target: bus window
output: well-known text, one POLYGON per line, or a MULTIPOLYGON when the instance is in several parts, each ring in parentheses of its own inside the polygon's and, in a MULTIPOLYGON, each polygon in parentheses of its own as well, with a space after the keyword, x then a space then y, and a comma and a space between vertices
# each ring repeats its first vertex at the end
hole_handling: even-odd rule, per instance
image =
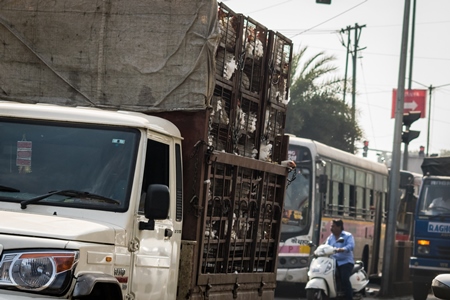
POLYGON ((373 219, 374 217, 375 212, 374 197, 373 190, 369 188, 367 188, 366 191, 366 198, 365 200, 367 207, 365 218, 368 219, 373 219))
POLYGON ((332 199, 333 215, 343 215, 344 201, 344 187, 343 183, 344 179, 344 169, 341 165, 334 164, 332 167, 332 177, 333 187, 332 191, 333 191, 332 199))
POLYGON ((354 217, 355 215, 356 204, 355 193, 355 170, 351 168, 347 167, 345 169, 345 189, 344 210, 346 215, 354 217))
POLYGON ((337 212, 340 216, 344 214, 344 184, 342 183, 338 183, 338 212, 337 212))
POLYGON ((357 210, 356 214, 357 218, 364 218, 364 209, 366 208, 365 201, 365 192, 364 188, 366 184, 366 177, 364 172, 360 171, 356 171, 356 176, 355 180, 356 184, 356 197, 355 195, 356 201, 356 210, 357 210))
POLYGON ((364 190, 362 187, 356 187, 356 217, 358 218, 362 218, 364 217, 363 213, 364 211, 364 207, 363 207, 365 199, 364 198, 365 195, 364 190))

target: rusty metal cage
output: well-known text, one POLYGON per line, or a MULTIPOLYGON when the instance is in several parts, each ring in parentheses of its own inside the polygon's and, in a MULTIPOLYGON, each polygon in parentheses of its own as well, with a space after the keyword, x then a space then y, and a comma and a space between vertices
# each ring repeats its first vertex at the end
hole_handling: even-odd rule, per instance
POLYGON ((268 98, 270 102, 281 106, 285 108, 288 102, 289 96, 288 94, 290 82, 290 74, 292 57, 293 45, 291 40, 285 37, 281 33, 270 31, 270 44, 269 42, 270 53, 268 71, 270 84, 269 87, 268 98))
POLYGON ((211 100, 211 109, 209 122, 208 143, 211 146, 216 150, 230 152, 232 147, 232 141, 231 137, 232 133, 232 123, 233 125, 232 115, 233 95, 232 91, 229 87, 216 84, 213 96, 211 100))
POLYGON ((221 38, 216 53, 216 79, 226 82, 230 82, 229 85, 235 79, 235 75, 238 63, 240 38, 242 30, 242 22, 243 16, 234 12, 221 2, 218 8, 218 19, 219 31, 221 38))
POLYGON ((280 232, 282 208, 286 182, 286 169, 275 164, 262 164, 255 160, 226 153, 222 153, 214 151, 206 168, 209 184, 205 186, 206 203, 204 212, 203 235, 200 248, 200 273, 205 275, 218 274, 228 274, 271 273, 275 271, 279 232, 280 232))
POLYGON ((268 53, 268 47, 269 33, 268 29, 252 19, 246 16, 243 20, 243 25, 241 41, 242 43, 238 63, 240 74, 240 90, 245 93, 250 93, 257 97, 263 92, 263 86, 265 67, 265 59, 268 53))
POLYGON ((285 122, 286 116, 285 109, 279 107, 279 106, 268 104, 266 107, 264 120, 262 136, 261 138, 260 155, 262 155, 262 149, 268 145, 273 143, 277 136, 283 136, 285 129, 285 122))
POLYGON ((259 145, 259 136, 260 110, 262 106, 258 98, 246 97, 241 94, 235 110, 232 137, 233 135, 233 153, 246 157, 257 158, 259 145))

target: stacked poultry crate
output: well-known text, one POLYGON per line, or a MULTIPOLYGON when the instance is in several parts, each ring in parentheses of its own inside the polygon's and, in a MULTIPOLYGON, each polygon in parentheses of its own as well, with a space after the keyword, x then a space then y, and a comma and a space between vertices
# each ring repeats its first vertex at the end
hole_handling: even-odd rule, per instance
POLYGON ((287 139, 283 139, 289 83, 289 77, 292 43, 280 34, 274 32, 252 19, 234 12, 223 4, 219 4, 218 19, 221 37, 216 54, 216 83, 211 105, 208 139, 210 150, 209 162, 205 167, 205 194, 208 201, 204 203, 203 220, 204 236, 200 251, 202 258, 198 283, 213 286, 219 282, 223 283, 228 277, 215 277, 210 274, 235 273, 237 280, 231 283, 236 290, 240 282, 260 282, 262 287, 267 283, 274 283, 279 232, 281 227, 281 214, 287 177, 286 169, 279 165, 280 161, 285 159, 287 139))
POLYGON ((253 19, 234 12, 223 4, 219 4, 218 19, 221 38, 216 55, 216 87, 211 103, 212 108, 211 113, 209 143, 217 150, 266 161, 273 161, 272 154, 276 145, 275 140, 278 136, 283 136, 288 98, 290 64, 292 57, 292 42, 281 34, 270 30, 253 19))

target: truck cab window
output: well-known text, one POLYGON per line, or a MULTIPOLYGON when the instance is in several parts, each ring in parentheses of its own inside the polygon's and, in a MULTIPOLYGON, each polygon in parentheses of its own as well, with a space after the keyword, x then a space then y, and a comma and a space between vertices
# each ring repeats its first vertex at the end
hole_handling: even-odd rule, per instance
POLYGON ((139 213, 144 213, 144 206, 145 194, 147 189, 149 185, 154 184, 163 184, 169 186, 169 145, 165 144, 149 139, 147 143, 147 147, 145 164, 144 175, 141 194, 142 195, 139 207, 139 213))

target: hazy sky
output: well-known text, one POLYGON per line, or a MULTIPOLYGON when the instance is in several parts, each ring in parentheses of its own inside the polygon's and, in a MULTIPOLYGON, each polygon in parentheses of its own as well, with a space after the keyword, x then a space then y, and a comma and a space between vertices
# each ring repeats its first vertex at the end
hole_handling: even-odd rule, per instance
MULTIPOLYGON (((344 78, 346 61, 346 49, 340 40, 347 42, 347 34, 342 35, 339 31, 348 27, 363 26, 359 40, 359 48, 364 50, 358 51, 357 76, 356 117, 364 132, 363 138, 369 140, 369 148, 389 151, 393 150, 394 119, 391 119, 392 107, 392 90, 398 88, 402 30, 405 2, 400 0, 332 0, 331 5, 316 4, 314 0, 225 0, 224 4, 234 11, 248 16, 272 30, 280 32, 294 42, 294 53, 302 46, 308 46, 307 57, 322 51, 337 58, 334 64, 339 68, 336 74, 344 78)), ((415 28, 412 82, 411 89, 428 89, 432 86, 437 88, 432 89, 429 146, 429 153, 439 153, 443 148, 450 151, 450 0, 416 0, 415 28)), ((417 151, 421 145, 427 146, 429 92, 427 90, 427 116, 413 123, 411 130, 421 131, 420 136, 409 144, 409 151, 417 151)), ((405 89, 409 84, 409 63, 411 37, 409 39, 405 89)), ((351 55, 348 67, 348 79, 352 76, 351 55)), ((351 105, 352 98, 349 93, 345 100, 351 105)), ((354 30, 351 36, 353 49, 354 30)))

